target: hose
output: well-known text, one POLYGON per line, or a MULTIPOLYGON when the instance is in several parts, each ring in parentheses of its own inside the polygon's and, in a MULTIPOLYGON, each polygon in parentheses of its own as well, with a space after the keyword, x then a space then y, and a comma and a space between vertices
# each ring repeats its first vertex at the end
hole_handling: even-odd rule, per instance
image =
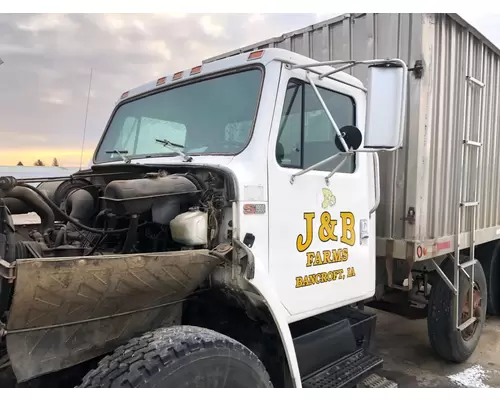
POLYGON ((19 214, 25 214, 33 211, 33 208, 29 206, 21 200, 13 197, 5 197, 4 200, 6 206, 9 210, 12 215, 19 214))
MULTIPOLYGON (((114 230, 103 230, 90 227, 83 224, 66 214, 42 192, 35 187, 27 184, 22 183, 18 183, 18 186, 27 188, 39 195, 52 210, 54 213, 67 222, 70 222, 77 227, 81 229, 89 232, 103 235, 104 234, 121 233, 128 232, 129 228, 125 228, 114 230)), ((142 226, 143 224, 139 225, 142 226)))
POLYGON ((137 240, 138 219, 137 215, 134 215, 131 219, 127 236, 121 252, 123 254, 127 253, 130 251, 137 240))
MULTIPOLYGON (((14 198, 20 200, 34 211, 40 216, 42 223, 42 231, 46 232, 50 229, 54 229, 54 220, 55 218, 53 210, 32 192, 27 189, 33 189, 33 187, 29 185, 21 184, 5 192, 5 197, 10 198, 14 198)), ((40 190, 38 192, 43 194, 40 190)), ((47 197, 44 195, 45 199, 47 197)))

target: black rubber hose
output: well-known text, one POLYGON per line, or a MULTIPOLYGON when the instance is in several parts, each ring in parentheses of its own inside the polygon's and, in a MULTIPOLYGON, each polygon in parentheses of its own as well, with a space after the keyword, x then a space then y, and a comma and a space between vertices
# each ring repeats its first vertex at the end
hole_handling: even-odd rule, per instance
POLYGON ((64 225, 58 232, 56 238, 54 245, 54 247, 58 247, 62 245, 63 244, 65 240, 66 228, 64 225))
MULTIPOLYGON (((55 216, 53 210, 48 203, 39 198, 31 191, 28 189, 35 189, 32 186, 23 184, 19 185, 5 192, 5 197, 15 198, 20 200, 30 207, 40 216, 41 220, 42 227, 42 231, 45 232, 49 229, 54 229, 55 216)), ((38 192, 43 194, 42 192, 38 191, 38 192)), ((47 198, 44 194, 43 196, 47 198)))
POLYGON ((183 175, 186 179, 190 180, 197 188, 198 190, 202 190, 204 191, 208 189, 207 184, 195 175, 193 174, 187 173, 183 175))
POLYGON ((33 211, 33 208, 28 205, 21 200, 13 197, 7 197, 3 199, 5 203, 6 206, 9 210, 12 215, 19 214, 25 214, 33 211))
POLYGON ((45 201, 46 205, 50 207, 55 214, 67 222, 70 222, 77 227, 81 229, 92 233, 101 234, 119 233, 128 232, 129 228, 126 228, 114 230, 105 230, 97 229, 84 225, 75 219, 71 217, 65 213, 42 192, 36 188, 32 186, 22 183, 18 183, 18 187, 22 187, 27 188, 31 190, 37 194, 45 201))
POLYGON ((69 213, 69 216, 83 223, 90 221, 94 212, 94 204, 95 200, 91 193, 84 189, 77 189, 68 196, 66 204, 66 212, 69 213))
POLYGON ((101 210, 97 215, 94 221, 94 227, 99 226, 99 225, 102 219, 103 225, 104 225, 106 214, 106 210, 101 210))
POLYGON ((123 254, 128 253, 136 242, 137 241, 138 219, 137 215, 133 215, 131 219, 127 236, 121 252, 123 254))

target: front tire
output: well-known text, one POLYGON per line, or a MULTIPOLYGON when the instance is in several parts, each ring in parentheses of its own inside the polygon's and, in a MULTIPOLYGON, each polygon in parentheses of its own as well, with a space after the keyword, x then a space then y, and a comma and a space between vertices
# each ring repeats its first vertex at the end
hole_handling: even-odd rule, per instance
POLYGON ((143 388, 158 387, 164 388, 199 387, 262 388, 272 387, 269 376, 264 366, 254 353, 240 343, 215 331, 193 326, 175 326, 156 330, 131 340, 127 344, 116 349, 114 353, 101 360, 97 368, 86 375, 80 387, 139 387, 143 388))
MULTIPOLYGON (((462 331, 458 331, 453 324, 453 293, 442 279, 438 276, 432 287, 428 303, 428 315, 427 319, 429 340, 434 351, 445 360, 457 363, 462 363, 470 357, 476 348, 484 328, 486 316, 487 298, 487 285, 485 276, 482 266, 478 261, 475 266, 474 279, 474 287, 476 303, 474 309, 477 320, 469 327, 462 331)), ((468 303, 468 294, 471 286, 467 277, 460 271, 459 306, 465 310, 468 303)), ((454 262, 448 257, 441 265, 443 271, 452 283, 453 281, 454 262)), ((472 267, 467 267, 466 272, 470 275, 472 267)), ((464 322, 469 317, 464 317, 460 323, 464 322)))

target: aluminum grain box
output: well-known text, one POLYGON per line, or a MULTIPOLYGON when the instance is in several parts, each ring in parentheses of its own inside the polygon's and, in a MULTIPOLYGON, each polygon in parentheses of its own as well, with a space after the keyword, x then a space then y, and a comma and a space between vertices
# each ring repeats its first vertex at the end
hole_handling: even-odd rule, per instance
MULTIPOLYGON (((318 24, 236 50, 205 61, 207 62, 256 49, 276 47, 288 49, 319 61, 332 60, 357 60, 379 58, 402 58, 413 70, 410 78, 405 147, 394 154, 382 154, 380 159, 382 190, 381 203, 377 213, 378 256, 392 256, 399 259, 421 260, 452 252, 455 246, 458 208, 460 201, 479 200, 476 228, 476 244, 492 241, 500 237, 500 184, 497 176, 500 169, 500 114, 498 110, 500 103, 500 50, 466 21, 456 14, 347 14, 318 24), (483 142, 478 168, 472 150, 464 165, 463 180, 457 179, 463 137, 483 142), (466 81, 467 75, 486 84, 482 90, 466 81), (473 194, 471 181, 478 182, 476 199, 472 199, 473 194), (470 179, 472 174, 476 173, 477 179, 470 179)), ((463 220, 460 239, 461 247, 469 247, 469 220, 463 220)), ((347 71, 366 83, 366 69, 355 67, 347 71)))

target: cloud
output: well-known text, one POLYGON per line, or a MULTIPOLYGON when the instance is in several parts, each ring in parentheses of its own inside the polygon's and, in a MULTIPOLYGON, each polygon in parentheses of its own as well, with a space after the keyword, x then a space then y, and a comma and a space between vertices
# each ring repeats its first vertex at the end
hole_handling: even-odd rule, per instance
POLYGON ((84 124, 90 72, 93 68, 92 87, 88 115, 85 150, 91 152, 99 139, 117 99, 124 91, 161 76, 198 65, 206 58, 314 22, 314 14, 277 15, 273 14, 217 14, 209 15, 176 13, 170 14, 0 14, 0 55, 5 64, 0 67, 0 84, 2 88, 0 99, 0 137, 2 141, 0 164, 15 163, 25 154, 37 151, 45 155, 52 154, 64 160, 74 154, 78 163, 84 124), (9 151, 5 151, 4 139, 9 138, 9 151), (34 140, 33 132, 39 132, 34 140))
POLYGON ((63 98, 55 96, 44 96, 46 97, 41 97, 40 100, 42 102, 51 104, 60 105, 64 104, 67 102, 63 98))
POLYGON ((40 102, 56 105, 60 105, 69 104, 72 100, 72 95, 71 91, 63 89, 59 89, 55 90, 46 90, 44 94, 40 98, 40 102))
POLYGON ((266 16, 262 14, 251 14, 248 20, 251 23, 258 23, 262 22, 266 20, 266 16))
POLYGON ((209 36, 217 38, 221 36, 224 32, 224 27, 221 25, 213 22, 212 17, 207 15, 205 15, 200 18, 200 24, 202 27, 205 34, 209 36))
POLYGON ((66 31, 71 30, 76 28, 75 24, 68 18, 64 15, 54 14, 44 14, 32 16, 16 25, 21 30, 28 31, 37 34, 44 31, 66 31))
MULTIPOLYGON (((38 151, 48 162, 54 155, 64 164, 78 165, 85 118, 90 69, 93 69, 92 88, 88 114, 85 148, 87 158, 91 154, 105 126, 116 101, 123 92, 141 84, 168 74, 199 65, 203 59, 334 17, 336 14, 204 14, 163 13, 159 14, 0 14, 0 56, 5 63, 0 66, 0 164, 15 163, 25 156, 29 164, 38 151)), ((484 14, 471 14, 472 22, 495 43, 500 44, 500 32, 497 28, 500 16, 484 14)))
POLYGON ((500 14, 490 13, 471 12, 465 15, 461 15, 462 17, 474 26, 484 35, 492 42, 498 47, 500 47, 500 31, 498 28, 500 21, 500 14))

